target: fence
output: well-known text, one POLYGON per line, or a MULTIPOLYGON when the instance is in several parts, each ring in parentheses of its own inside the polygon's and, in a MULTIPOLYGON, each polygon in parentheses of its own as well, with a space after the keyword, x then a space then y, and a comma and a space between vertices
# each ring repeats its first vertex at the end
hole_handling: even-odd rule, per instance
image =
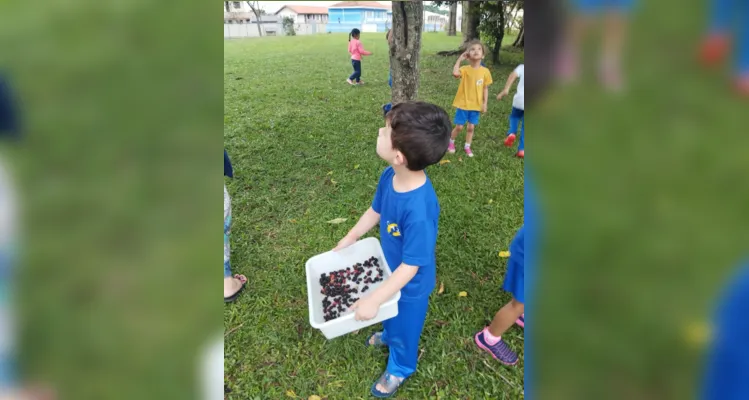
MULTIPOLYGON (((224 23, 224 38, 231 38, 257 37, 259 36, 257 23, 251 22, 249 23, 243 22, 237 23, 224 23)), ((294 24, 294 28, 297 35, 307 35, 327 32, 326 28, 326 24, 308 23, 294 24)), ((286 34, 281 23, 262 23, 260 26, 264 36, 281 36, 286 34)))

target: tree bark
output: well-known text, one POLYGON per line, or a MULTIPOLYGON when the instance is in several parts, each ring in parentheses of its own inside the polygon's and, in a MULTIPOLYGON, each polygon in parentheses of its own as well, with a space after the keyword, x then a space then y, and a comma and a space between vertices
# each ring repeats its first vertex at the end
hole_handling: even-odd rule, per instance
POLYGON ((247 1, 246 2, 251 9, 254 14, 256 18, 256 22, 259 36, 263 37, 262 36, 261 21, 260 16, 261 16, 260 12, 260 8, 257 2, 247 1))
POLYGON ((456 31, 457 25, 457 1, 453 1, 450 5, 449 17, 449 21, 447 35, 450 36, 456 36, 457 30, 456 31))
POLYGON ((480 5, 475 1, 464 1, 463 4, 465 17, 465 26, 463 30, 463 42, 460 47, 461 51, 465 49, 465 44, 470 41, 475 39, 479 39, 479 32, 478 30, 481 18, 480 9, 480 5))
POLYGON ((495 38, 495 42, 492 51, 492 61, 495 65, 499 65, 499 55, 503 40, 505 35, 506 19, 506 11, 501 1, 498 2, 499 24, 499 29, 495 38))
POLYGON ((517 47, 524 48, 524 21, 521 22, 521 23, 519 32, 514 43, 513 44, 514 47, 517 47))
POLYGON ((224 4, 225 8, 225 12, 230 12, 230 5, 228 1, 225 1, 224 4))
POLYGON ((467 40, 466 39, 466 26, 468 18, 467 17, 467 9, 468 11, 467 1, 462 1, 461 8, 461 30, 463 41, 464 44, 467 40))
POLYGON ((390 62, 393 76, 392 95, 392 105, 416 99, 418 95, 419 83, 419 55, 421 47, 421 36, 423 25, 423 1, 392 1, 393 42, 390 46, 390 62))

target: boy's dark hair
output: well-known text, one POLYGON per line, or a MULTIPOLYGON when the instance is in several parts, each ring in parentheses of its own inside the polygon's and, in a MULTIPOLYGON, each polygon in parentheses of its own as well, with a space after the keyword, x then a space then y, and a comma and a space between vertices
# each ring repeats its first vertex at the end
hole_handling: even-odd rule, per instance
POLYGON ((474 45, 480 45, 482 49, 482 55, 486 56, 488 53, 488 49, 486 45, 478 39, 474 39, 466 43, 465 47, 465 51, 467 51, 474 45))
POLYGON ((390 122, 392 144, 393 148, 403 153, 406 159, 408 169, 414 171, 422 170, 431 165, 438 163, 444 156, 448 147, 452 129, 451 121, 446 111, 440 107, 430 103, 414 101, 400 103, 392 107, 386 116, 386 120, 390 122))
POLYGON ((357 37, 360 35, 360 30, 356 28, 354 28, 349 34, 349 41, 351 40, 352 36, 357 37))

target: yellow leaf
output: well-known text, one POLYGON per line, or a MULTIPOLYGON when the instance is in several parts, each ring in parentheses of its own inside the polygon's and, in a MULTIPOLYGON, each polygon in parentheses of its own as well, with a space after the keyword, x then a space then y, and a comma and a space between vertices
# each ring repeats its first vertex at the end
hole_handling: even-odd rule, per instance
POLYGON ((344 222, 348 219, 344 218, 338 218, 328 221, 327 222, 327 223, 334 224, 339 224, 344 222))
POLYGON ((333 184, 337 184, 337 182, 335 180, 331 179, 331 183, 333 184))
POLYGON ((310 395, 312 396, 309 396, 308 400, 322 400, 320 396, 314 395, 310 395))
POLYGON ((499 253, 499 257, 502 258, 507 258, 512 254, 508 251, 500 251, 499 253))
POLYGON ((332 175, 334 171, 330 171, 326 174, 328 175, 332 175))
POLYGON ((700 322, 693 322, 686 327, 685 332, 685 338, 688 343, 696 347, 701 347, 705 345, 710 339, 711 335, 710 327, 706 323, 700 322))
POLYGON ((287 396, 292 398, 296 398, 297 397, 296 393, 292 390, 287 390, 286 393, 287 396))
POLYGON ((461 156, 460 158, 459 156, 458 161, 461 162, 463 161, 461 156))
POLYGON ((452 162, 450 160, 444 159, 440 161, 439 164, 442 165, 452 162))
POLYGON ((444 293, 444 283, 440 283, 440 286, 438 290, 438 294, 440 294, 444 293))
POLYGON ((354 165, 354 169, 358 169, 359 168, 359 164, 355 164, 357 165, 354 165))
POLYGON ((493 199, 489 199, 488 204, 492 204, 493 203, 493 199))
POLYGON ((297 223, 297 220, 295 219, 290 219, 289 222, 293 223, 297 223))
POLYGON ((459 293, 459 297, 466 297, 468 296, 467 292, 463 291, 462 291, 459 293))

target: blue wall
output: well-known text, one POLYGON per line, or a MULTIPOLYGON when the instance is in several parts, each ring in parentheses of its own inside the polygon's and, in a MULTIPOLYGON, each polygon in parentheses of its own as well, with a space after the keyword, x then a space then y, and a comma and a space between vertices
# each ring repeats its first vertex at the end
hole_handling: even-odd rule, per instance
POLYGON ((377 32, 386 32, 391 23, 382 21, 384 17, 391 19, 391 15, 387 10, 379 9, 351 8, 328 8, 328 15, 327 32, 348 33, 355 28, 362 30, 363 24, 368 23, 377 24, 377 32), (366 12, 374 12, 375 18, 379 17, 381 19, 371 22, 366 20, 366 12))

